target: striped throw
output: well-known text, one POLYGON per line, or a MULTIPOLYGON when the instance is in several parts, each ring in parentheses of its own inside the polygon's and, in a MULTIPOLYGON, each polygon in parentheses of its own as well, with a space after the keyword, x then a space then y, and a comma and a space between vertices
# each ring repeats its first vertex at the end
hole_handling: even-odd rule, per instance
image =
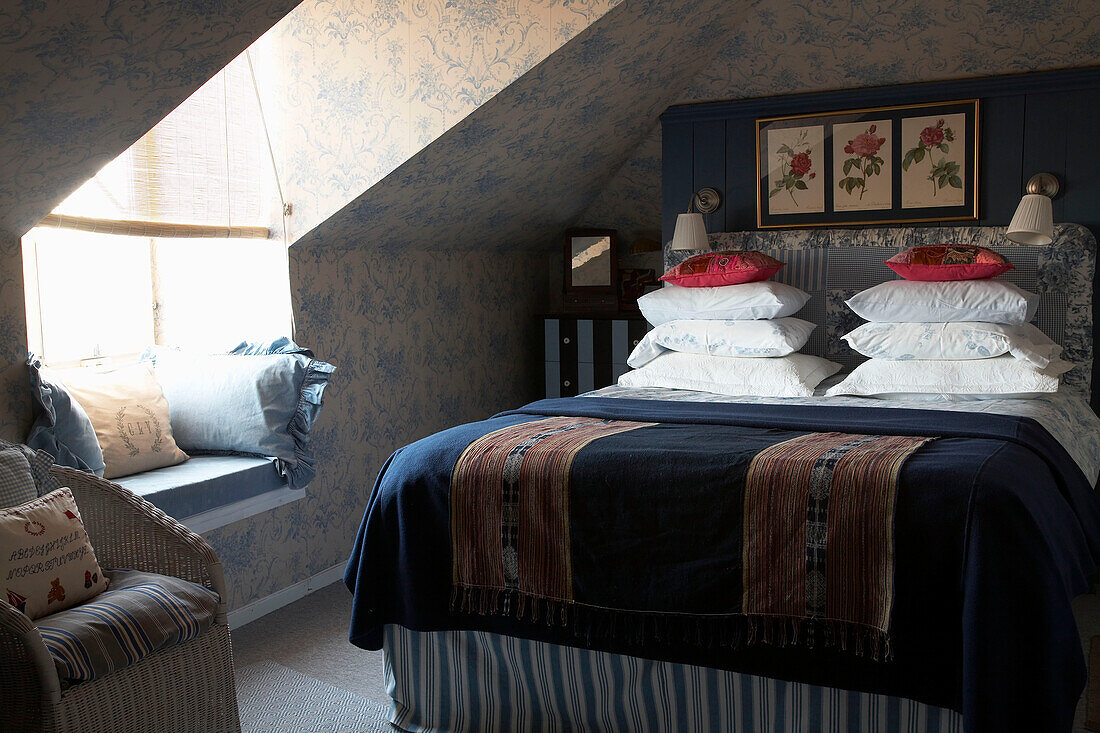
POLYGON ((211 627, 219 599, 217 594, 207 588, 173 577, 135 571, 107 571, 111 581, 110 588, 87 603, 36 620, 36 624, 63 680, 84 681, 96 679, 133 664, 157 651, 195 638, 211 627))
POLYGON ((455 605, 466 611, 505 613, 537 619, 541 609, 557 609, 573 600, 572 573, 569 536, 569 478, 573 459, 582 448, 600 438, 651 425, 647 423, 572 417, 550 417, 500 429, 477 439, 464 450, 453 469, 451 488, 451 525, 455 605))
POLYGON ((893 526, 898 474, 907 457, 931 439, 924 437, 856 435, 840 433, 812 433, 765 448, 752 459, 746 476, 743 563, 743 611, 749 619, 749 642, 814 644, 819 636, 827 644, 869 653, 876 659, 889 656, 889 628, 894 596, 894 557, 893 526))

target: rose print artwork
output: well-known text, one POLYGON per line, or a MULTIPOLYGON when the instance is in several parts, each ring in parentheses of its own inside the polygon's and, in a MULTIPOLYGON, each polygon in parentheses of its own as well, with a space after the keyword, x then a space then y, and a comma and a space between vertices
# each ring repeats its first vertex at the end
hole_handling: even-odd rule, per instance
POLYGON ((891 120, 878 120, 869 122, 835 124, 832 129, 834 184, 833 211, 871 210, 890 209, 892 205, 892 190, 891 153, 893 140, 891 120))
POLYGON ((976 220, 979 193, 975 162, 978 151, 978 99, 947 102, 841 110, 756 119, 756 220, 759 228, 778 228, 802 226, 843 226, 889 222, 951 221, 976 220))
POLYGON ((958 206, 965 202, 965 173, 966 147, 964 137, 961 133, 965 124, 965 117, 962 113, 948 115, 902 119, 902 148, 905 152, 902 161, 902 206, 908 208, 958 206))
POLYGON ((824 155, 824 128, 820 126, 787 128, 767 130, 768 187, 769 213, 819 213, 824 211, 824 176, 817 175, 823 169, 824 155))

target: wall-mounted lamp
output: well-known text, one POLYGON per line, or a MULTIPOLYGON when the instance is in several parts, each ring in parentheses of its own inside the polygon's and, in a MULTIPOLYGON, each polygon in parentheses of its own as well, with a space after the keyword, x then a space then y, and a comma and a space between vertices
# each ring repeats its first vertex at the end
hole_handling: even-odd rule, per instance
POLYGON ((1040 173, 1031 177, 1026 186, 1026 191, 1006 231, 1006 238, 1020 244, 1041 246, 1050 244, 1053 240, 1053 221, 1051 200, 1059 193, 1060 187, 1058 178, 1050 173, 1040 173))
POLYGON ((717 210, 721 204, 720 194, 714 188, 702 188, 697 192, 693 192, 689 205, 688 212, 678 215, 673 238, 670 244, 670 250, 708 250, 709 246, 702 214, 711 213, 717 210), (698 208, 698 213, 693 212, 693 208, 698 208))

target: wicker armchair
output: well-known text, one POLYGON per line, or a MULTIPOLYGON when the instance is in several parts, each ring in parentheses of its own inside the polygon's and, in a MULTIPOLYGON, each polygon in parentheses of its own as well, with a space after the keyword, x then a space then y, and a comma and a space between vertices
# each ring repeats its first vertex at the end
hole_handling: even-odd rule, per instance
POLYGON ((104 567, 134 569, 178 577, 213 589, 222 599, 212 628, 197 638, 160 651, 106 677, 62 689, 55 666, 33 622, 0 598, 0 730, 25 732, 138 733, 178 731, 212 733, 240 731, 229 631, 226 623, 225 584, 221 566, 212 548, 199 536, 123 487, 80 471, 55 466, 54 475, 74 493, 99 563, 104 567))

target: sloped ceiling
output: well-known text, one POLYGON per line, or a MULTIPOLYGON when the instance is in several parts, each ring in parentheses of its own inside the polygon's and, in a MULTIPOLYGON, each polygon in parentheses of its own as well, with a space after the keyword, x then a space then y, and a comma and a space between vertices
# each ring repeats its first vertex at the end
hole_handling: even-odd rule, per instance
POLYGON ((298 0, 152 0, 69 2, 23 0, 0 5, 0 240, 15 241, 65 197, 125 149, 297 4, 298 0))
POLYGON ((717 51, 712 39, 726 37, 744 22, 755 2, 731 4, 728 0, 626 0, 422 151, 298 241, 292 249, 373 250, 397 252, 410 247, 444 249, 539 249, 558 239, 561 229, 573 221, 650 130, 661 112, 674 101, 717 51))
MULTIPOLYGON (((747 98, 1091 66, 1100 64, 1100 12, 1096 0, 1005 0, 933 2, 929 0, 826 0, 808 3, 792 3, 787 0, 764 0, 728 34, 712 39, 718 52, 676 100, 677 104, 747 98)), ((661 231, 660 128, 656 124, 581 218, 587 223, 612 227, 629 234, 661 231)))

